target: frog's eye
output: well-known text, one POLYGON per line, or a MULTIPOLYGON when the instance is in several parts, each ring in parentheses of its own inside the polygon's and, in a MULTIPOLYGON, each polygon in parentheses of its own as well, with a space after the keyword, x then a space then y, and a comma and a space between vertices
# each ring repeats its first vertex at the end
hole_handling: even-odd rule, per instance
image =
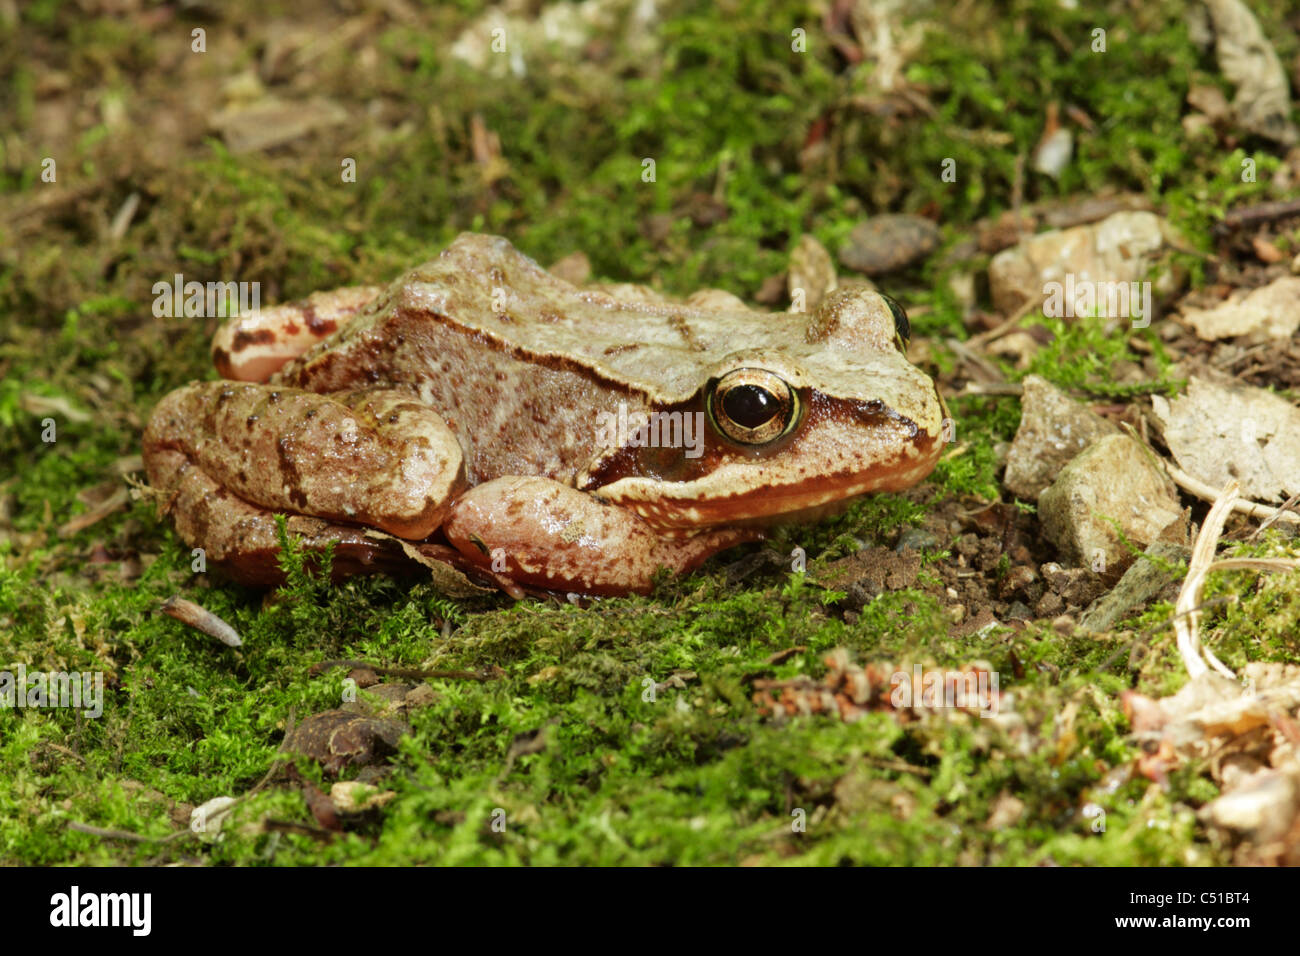
POLYGON ((910 324, 905 311, 901 305, 891 297, 882 293, 882 297, 888 306, 893 316, 896 334, 899 344, 900 351, 905 352, 910 339, 910 324))
POLYGON ((741 368, 727 373, 718 380, 708 394, 707 407, 710 419, 716 429, 734 442, 747 445, 760 445, 768 443, 787 433, 798 420, 799 402, 797 394, 783 379, 763 369, 741 368))

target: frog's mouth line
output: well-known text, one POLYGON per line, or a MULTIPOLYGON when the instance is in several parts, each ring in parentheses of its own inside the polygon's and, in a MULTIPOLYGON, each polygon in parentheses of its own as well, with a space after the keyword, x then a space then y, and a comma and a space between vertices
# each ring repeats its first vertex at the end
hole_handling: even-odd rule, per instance
POLYGON ((636 513, 657 529, 685 531, 723 525, 770 525, 815 518, 838 511, 862 495, 875 492, 902 491, 926 477, 936 465, 944 445, 941 436, 934 435, 928 447, 875 465, 870 472, 853 471, 816 475, 797 482, 769 484, 761 488, 737 494, 709 496, 706 480, 673 484, 645 477, 628 477, 596 491, 599 496, 636 513))

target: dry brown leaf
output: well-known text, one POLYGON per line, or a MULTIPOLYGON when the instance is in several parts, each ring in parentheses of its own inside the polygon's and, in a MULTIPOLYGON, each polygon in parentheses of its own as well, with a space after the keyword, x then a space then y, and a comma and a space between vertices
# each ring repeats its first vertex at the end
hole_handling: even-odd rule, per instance
POLYGON ((1300 326, 1300 277, 1283 277, 1267 285, 1253 290, 1245 295, 1209 309, 1187 307, 1183 309, 1183 320, 1194 328, 1198 337, 1205 340, 1216 340, 1247 335, 1258 332, 1270 338, 1289 339, 1300 326))
POLYGON ((1197 479, 1220 489, 1230 480, 1239 480, 1244 496, 1258 500, 1279 502, 1300 489, 1300 412, 1286 400, 1263 389, 1246 385, 1223 385, 1192 376, 1186 394, 1171 401, 1153 395, 1153 411, 1169 447, 1181 468, 1197 479))
POLYGON ((1249 131, 1284 144, 1295 143, 1300 136, 1290 117, 1290 100, 1287 76, 1281 63, 1251 10, 1242 0, 1205 0, 1214 27, 1217 59, 1221 73, 1237 88, 1232 106, 1242 127, 1249 131))

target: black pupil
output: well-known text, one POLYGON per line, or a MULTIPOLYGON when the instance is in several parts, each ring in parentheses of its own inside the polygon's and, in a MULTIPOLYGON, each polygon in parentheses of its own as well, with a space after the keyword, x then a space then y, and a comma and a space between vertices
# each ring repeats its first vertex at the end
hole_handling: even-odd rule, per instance
POLYGON ((745 428, 758 428, 771 420, 778 410, 779 403, 775 396, 762 387, 751 384, 741 384, 727 390, 722 399, 722 407, 728 419, 745 428))

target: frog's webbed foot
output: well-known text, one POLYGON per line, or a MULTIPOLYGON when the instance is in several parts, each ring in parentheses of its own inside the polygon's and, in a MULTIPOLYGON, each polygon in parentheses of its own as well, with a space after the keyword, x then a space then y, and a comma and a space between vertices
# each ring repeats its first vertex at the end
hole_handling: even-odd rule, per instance
POLYGON ((246 559, 255 569, 252 578, 262 578, 261 564, 269 551, 274 566, 274 512, 311 518, 300 530, 306 537, 339 541, 347 561, 365 562, 381 558, 375 544, 363 545, 365 528, 375 528, 408 540, 424 539, 440 526, 454 497, 466 486, 463 456, 455 436, 437 413, 399 390, 373 389, 326 395, 286 388, 230 382, 193 383, 166 396, 152 414, 144 436, 144 458, 151 485, 164 495, 182 538, 232 567, 246 559))
POLYGON ((763 532, 752 528, 709 529, 687 538, 665 538, 635 514, 571 487, 543 477, 501 477, 469 489, 455 504, 443 528, 446 538, 476 566, 520 583, 553 591, 605 595, 649 592, 657 568, 665 567, 675 574, 692 570, 714 553, 740 543, 761 539, 763 532))
POLYGON ((284 365, 348 323, 379 297, 383 288, 366 286, 345 288, 314 293, 303 300, 272 307, 234 318, 217 331, 212 344, 213 361, 222 378, 263 383, 284 365))

